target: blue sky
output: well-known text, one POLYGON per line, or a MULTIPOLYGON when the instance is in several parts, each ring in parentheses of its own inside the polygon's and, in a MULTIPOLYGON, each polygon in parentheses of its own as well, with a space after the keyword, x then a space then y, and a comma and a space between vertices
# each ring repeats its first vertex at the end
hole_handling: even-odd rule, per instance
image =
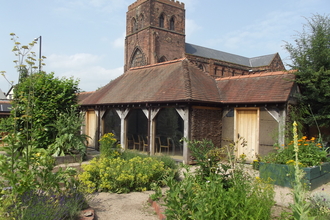
MULTIPOLYGON (((44 61, 47 65, 42 69, 48 72, 55 72, 56 77, 73 77, 80 80, 80 88, 84 91, 92 91, 103 86, 123 73, 124 57, 124 43, 127 7, 135 1, 133 0, 17 0, 13 1, 1 0, 0 15, 0 71, 6 71, 6 78, 10 81, 17 82, 18 76, 13 62, 16 58, 12 51, 13 43, 10 39, 10 33, 15 33, 23 45, 30 43, 34 38, 42 36, 42 55, 48 58, 44 61)), ((252 57, 270 54, 278 52, 286 64, 290 62, 288 55, 283 46, 285 41, 292 42, 297 31, 302 31, 302 25, 307 22, 304 17, 308 18, 317 13, 322 15, 329 14, 330 0, 279 0, 275 1, 255 0, 248 1, 244 0, 184 0, 186 11, 186 42, 227 52, 247 57, 252 57)), ((0 87, 5 93, 10 87, 9 83, 0 75, 0 87)), ((38 55, 39 45, 37 44, 33 49, 38 55)))

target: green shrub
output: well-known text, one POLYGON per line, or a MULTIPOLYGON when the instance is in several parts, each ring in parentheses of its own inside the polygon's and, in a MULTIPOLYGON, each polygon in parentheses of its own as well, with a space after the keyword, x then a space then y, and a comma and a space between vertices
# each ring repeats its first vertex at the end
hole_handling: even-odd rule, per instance
POLYGON ((86 148, 85 143, 89 136, 80 133, 84 120, 84 115, 80 113, 76 109, 72 107, 73 108, 67 111, 68 112, 63 112, 57 116, 57 120, 51 126, 56 130, 57 134, 54 142, 48 146, 48 150, 50 151, 53 156, 63 156, 75 153, 75 152, 79 153, 83 156, 86 152, 86 148))
MULTIPOLYGON (((299 154, 299 161, 301 166, 304 167, 317 166, 329 160, 326 149, 322 145, 322 144, 317 142, 315 138, 308 139, 304 136, 298 140, 299 154)), ((262 157, 262 162, 270 163, 283 164, 289 164, 294 165, 295 157, 294 144, 292 140, 291 142, 281 148, 277 148, 277 153, 271 153, 263 158, 262 157)))
POLYGON ((164 163, 164 167, 167 168, 169 168, 173 170, 177 170, 178 168, 177 163, 176 165, 176 161, 174 161, 171 157, 164 155, 160 156, 155 156, 155 158, 163 162, 164 163))
POLYGON ((75 189, 71 189, 68 191, 62 191, 58 192, 50 191, 47 192, 39 190, 40 191, 32 191, 26 192, 21 195, 18 195, 15 199, 16 203, 9 206, 7 210, 11 217, 15 219, 26 220, 32 220, 39 219, 37 220, 60 219, 75 219, 83 208, 88 206, 87 205, 84 194, 75 189))
POLYGON ((126 160, 119 158, 101 158, 97 159, 95 158, 87 165, 83 166, 84 172, 79 175, 79 179, 85 186, 87 192, 102 191, 120 193, 127 193, 133 191, 144 191, 150 189, 153 182, 163 186, 163 179, 172 171, 168 168, 165 168, 163 162, 151 157, 142 158, 138 156, 128 160, 126 160))
POLYGON ((166 208, 165 213, 168 219, 204 219, 209 220, 213 219, 217 220, 222 219, 270 219, 271 213, 271 208, 274 204, 274 190, 273 185, 258 178, 253 177, 249 173, 245 171, 243 163, 237 164, 236 162, 244 158, 236 160, 234 156, 238 141, 227 146, 223 147, 223 149, 215 148, 212 142, 207 140, 201 141, 188 141, 188 147, 192 150, 192 154, 195 158, 198 166, 195 172, 190 172, 190 166, 183 166, 187 171, 183 173, 184 177, 182 181, 176 181, 173 177, 167 179, 166 183, 170 189, 166 192, 165 203, 166 208), (225 157, 227 161, 220 161, 225 157))
POLYGON ((311 211, 312 215, 317 216, 318 216, 318 219, 330 219, 330 194, 323 191, 313 194, 310 198, 311 206, 311 211))
POLYGON ((167 180, 167 185, 171 188, 166 192, 165 202, 166 207, 165 214, 168 219, 205 219, 209 220, 234 219, 270 219, 271 215, 271 208, 274 204, 274 191, 273 186, 260 180, 244 174, 235 172, 231 176, 236 184, 227 189, 223 184, 223 176, 215 173, 210 173, 206 181, 201 181, 201 178, 189 172, 188 168, 188 172, 184 173, 185 178, 179 182, 172 179, 167 180))
POLYGON ((148 155, 144 154, 143 155, 140 151, 134 150, 126 150, 123 152, 122 153, 120 157, 125 160, 129 160, 135 157, 139 157, 144 158, 150 157, 148 155))
POLYGON ((121 149, 122 151, 120 144, 118 144, 118 141, 113 133, 107 133, 106 135, 105 133, 99 141, 100 143, 100 153, 101 157, 106 157, 113 158, 117 157, 121 155, 121 149))

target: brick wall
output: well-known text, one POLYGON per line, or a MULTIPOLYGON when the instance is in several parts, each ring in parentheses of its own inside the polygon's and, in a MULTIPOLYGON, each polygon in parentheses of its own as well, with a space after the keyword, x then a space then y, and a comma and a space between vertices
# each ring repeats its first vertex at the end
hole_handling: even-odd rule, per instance
POLYGON ((169 0, 155 1, 148 1, 140 0, 130 6, 129 5, 129 10, 126 15, 127 22, 126 28, 125 51, 125 71, 131 67, 130 65, 136 48, 139 48, 144 57, 145 63, 144 65, 148 65, 158 63, 160 58, 164 57, 168 60, 178 59, 184 57, 185 51, 185 15, 184 4, 174 1, 169 0), (162 14, 164 18, 164 27, 159 27, 159 18, 162 14), (173 17, 174 21, 174 30, 170 30, 170 21, 173 17))
POLYGON ((215 146, 220 147, 221 142, 222 130, 222 110, 219 108, 196 107, 195 107, 192 108, 191 121, 191 139, 194 140, 200 140, 205 139, 212 140, 215 146))

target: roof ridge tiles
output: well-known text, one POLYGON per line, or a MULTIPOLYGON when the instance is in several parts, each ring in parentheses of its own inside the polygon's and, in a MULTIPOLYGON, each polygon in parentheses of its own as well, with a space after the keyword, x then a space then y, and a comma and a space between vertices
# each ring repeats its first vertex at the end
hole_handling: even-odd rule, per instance
POLYGON ((227 80, 232 79, 249 78, 260 77, 267 76, 280 75, 284 75, 293 73, 295 71, 274 71, 276 72, 271 72, 255 74, 244 75, 234 76, 225 77, 221 78, 217 78, 216 81, 227 80))
POLYGON ((188 58, 185 57, 183 58, 182 58, 174 60, 167 61, 159 63, 151 64, 142 66, 134 67, 133 67, 128 70, 133 70, 142 69, 150 67, 157 66, 165 65, 173 63, 180 62, 188 58))

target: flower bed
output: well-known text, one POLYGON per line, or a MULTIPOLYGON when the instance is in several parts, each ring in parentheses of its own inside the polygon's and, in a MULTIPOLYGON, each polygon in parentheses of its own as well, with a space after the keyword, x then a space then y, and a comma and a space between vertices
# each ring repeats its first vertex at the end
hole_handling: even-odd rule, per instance
POLYGON ((287 187, 292 187, 292 183, 294 180, 294 166, 296 162, 305 173, 304 181, 308 185, 310 190, 330 181, 330 166, 327 148, 322 145, 322 140, 317 140, 313 137, 309 140, 305 135, 297 141, 296 148, 293 140, 281 148, 274 148, 278 151, 269 154, 263 158, 261 160, 259 168, 260 172, 260 178, 266 179, 270 178, 274 180, 274 184, 287 187), (298 153, 299 157, 296 157, 296 153, 298 153))
MULTIPOLYGON (((260 162, 259 168, 260 174, 260 178, 265 179, 271 178, 274 182, 275 185, 283 186, 292 188, 292 184, 294 179, 294 166, 290 165, 266 163, 260 162)), ((330 181, 330 163, 325 163, 319 166, 309 167, 303 168, 305 175, 304 182, 309 185, 309 189, 312 190, 323 184, 325 184, 330 181)))

